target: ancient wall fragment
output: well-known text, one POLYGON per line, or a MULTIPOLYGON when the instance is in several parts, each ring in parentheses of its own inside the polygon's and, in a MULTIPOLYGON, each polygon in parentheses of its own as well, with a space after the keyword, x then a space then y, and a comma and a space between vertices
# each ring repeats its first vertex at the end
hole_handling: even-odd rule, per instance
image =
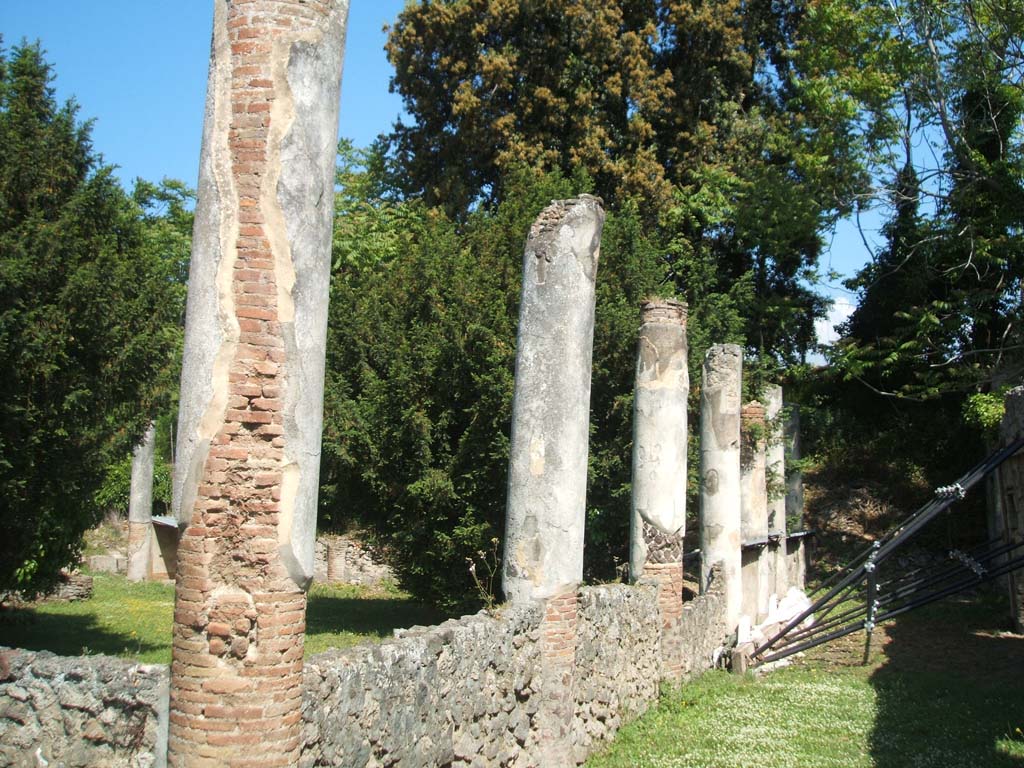
POLYGON ((348 0, 217 0, 215 13, 187 310, 173 507, 184 530, 179 549, 172 667, 169 754, 171 765, 292 765, 298 759, 305 592, 312 573, 319 463, 335 149, 348 0))
POLYGON ((732 632, 738 625, 742 607, 740 470, 740 426, 742 351, 738 345, 724 344, 710 347, 704 359, 701 398, 701 589, 703 594, 711 588, 710 579, 716 562, 721 564, 720 575, 724 583, 727 627, 732 632))

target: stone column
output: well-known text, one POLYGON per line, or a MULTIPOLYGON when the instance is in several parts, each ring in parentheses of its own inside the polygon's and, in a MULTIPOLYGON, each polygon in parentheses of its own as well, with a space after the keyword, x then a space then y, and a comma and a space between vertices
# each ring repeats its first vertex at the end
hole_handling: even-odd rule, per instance
POLYGON ((704 358, 701 398, 701 591, 706 592, 710 586, 709 580, 714 564, 720 563, 726 603, 726 615, 729 632, 735 630, 738 625, 742 609, 740 468, 740 411, 742 364, 742 350, 737 344, 713 345, 704 358))
POLYGON ((503 580, 504 595, 513 602, 540 600, 546 605, 541 631, 542 691, 538 717, 540 763, 553 768, 574 765, 570 736, 573 708, 573 681, 577 631, 577 587, 582 580, 595 286, 604 213, 599 199, 585 194, 575 199, 554 202, 541 213, 530 230, 525 249, 513 407, 503 580))
POLYGON ((682 616, 683 544, 685 525, 687 481, 687 401, 689 389, 687 362, 686 305, 675 300, 653 300, 642 304, 637 358, 634 409, 630 574, 633 581, 648 576, 659 583, 659 603, 663 626, 669 626, 682 616))
POLYGON ((513 404, 503 581, 505 596, 513 601, 547 598, 573 589, 582 581, 589 424, 589 412, 595 297, 595 280, 604 215, 600 200, 584 194, 578 198, 554 202, 541 213, 530 230, 525 249, 513 404))
POLYGON ((145 433, 142 442, 134 449, 132 458, 130 494, 128 521, 128 537, 127 578, 131 581, 139 581, 147 579, 150 575, 152 550, 152 495, 154 474, 155 424, 150 424, 145 433))
MULTIPOLYGON (((1021 541, 1024 536, 1024 451, 1020 451, 1004 462, 999 471, 999 481, 1003 519, 1003 530, 1007 543, 1021 541)), ((1005 398, 1005 410, 1000 429, 1001 442, 1005 447, 1024 434, 1024 386, 1019 386, 1009 391, 1005 398)), ((1024 572, 1018 570, 1007 575, 1011 611, 1016 631, 1024 633, 1024 572)), ((1023 553, 1019 548, 1008 554, 1008 558, 1018 557, 1023 553)))
POLYGON ((773 540, 770 546, 773 559, 774 586, 772 591, 782 600, 788 589, 787 529, 785 495, 785 438, 781 423, 783 404, 783 391, 779 385, 769 385, 765 390, 766 408, 766 418, 768 426, 766 462, 767 466, 768 488, 768 525, 769 535, 773 540))
MULTIPOLYGON (((797 469, 791 468, 785 479, 786 484, 785 511, 787 520, 794 521, 796 530, 800 531, 804 530, 803 513, 804 507, 802 473, 797 469)), ((788 573, 788 584, 803 590, 805 586, 806 574, 806 538, 802 537, 787 543, 788 573)), ((800 413, 797 407, 791 405, 784 427, 785 442, 788 447, 791 464, 799 460, 801 456, 800 433, 800 413)))
POLYGON ((766 616, 770 593, 774 585, 773 565, 774 559, 767 543, 769 530, 766 473, 765 407, 760 403, 753 400, 742 407, 741 414, 743 433, 741 440, 741 535, 744 545, 742 558, 743 612, 755 624, 766 616))
POLYGON ((217 0, 215 14, 187 306, 173 509, 185 529, 179 547, 171 677, 169 757, 170 765, 281 766, 296 764, 299 756, 305 591, 313 571, 338 108, 348 0, 217 0))

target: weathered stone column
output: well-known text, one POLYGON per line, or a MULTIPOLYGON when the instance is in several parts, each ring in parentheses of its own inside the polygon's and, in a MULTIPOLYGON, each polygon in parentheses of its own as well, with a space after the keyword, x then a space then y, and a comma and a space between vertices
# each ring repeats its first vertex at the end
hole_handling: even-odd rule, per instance
POLYGON ((766 409, 766 419, 768 424, 767 447, 767 454, 766 458, 768 483, 768 525, 769 535, 772 539, 771 547, 773 558, 774 592, 782 600, 788 589, 787 531, 785 493, 785 437, 780 421, 782 417, 783 401, 782 386, 770 385, 765 389, 766 409))
POLYGON ((729 631, 734 631, 738 625, 742 609, 740 467, 740 425, 742 350, 737 344, 713 345, 704 358, 701 397, 701 590, 707 592, 713 565, 720 563, 726 601, 726 615, 729 631))
POLYGON ((753 401, 744 405, 741 411, 743 430, 741 441, 741 476, 740 485, 741 507, 741 535, 744 545, 742 557, 743 612, 755 624, 766 616, 770 593, 774 585, 773 566, 774 560, 768 546, 768 504, 766 474, 765 408, 760 402, 753 401))
POLYGON ((513 404, 507 517, 502 585, 507 599, 516 602, 543 600, 546 614, 541 629, 542 694, 538 716, 540 763, 553 768, 574 765, 570 735, 578 609, 576 589, 582 580, 595 286, 604 213, 599 199, 585 194, 575 199, 554 202, 541 213, 530 230, 525 249, 513 404))
MULTIPOLYGON (((655 579, 659 586, 659 603, 663 626, 669 626, 682 616, 683 544, 685 529, 687 479, 687 402, 689 387, 687 362, 686 305, 675 300, 653 300, 642 304, 637 358, 634 409, 630 574, 633 581, 646 577, 655 579)), ((669 658, 669 675, 674 672, 669 658)))
POLYGON ((128 522, 127 569, 127 578, 131 581, 140 581, 148 578, 151 570, 152 542, 152 497, 154 473, 155 435, 155 424, 150 424, 145 433, 142 442, 134 449, 132 459, 128 522))
POLYGON ((171 765, 280 766, 296 764, 299 755, 305 588, 312 577, 318 479, 337 122, 348 0, 217 0, 215 14, 186 321, 173 509, 185 529, 179 547, 171 680, 169 758, 171 765))
POLYGON ((512 422, 506 532, 503 571, 503 588, 508 599, 515 601, 546 598, 575 588, 582 579, 589 426, 589 415, 596 275, 604 213, 599 199, 584 194, 578 198, 554 202, 543 211, 532 226, 526 243, 519 323, 512 422))
MULTIPOLYGON (((786 485, 785 508, 787 520, 794 521, 796 530, 804 531, 804 508, 802 474, 798 469, 790 467, 785 479, 786 485)), ((807 551, 806 538, 802 537, 787 542, 788 574, 788 584, 802 590, 805 588, 807 551)), ((797 407, 791 405, 784 428, 785 441, 788 446, 791 463, 797 462, 801 456, 800 429, 800 413, 797 407)))
MULTIPOLYGON (((1004 462, 999 471, 999 482, 1001 494, 1001 507, 1003 515, 1003 530, 1007 543, 1021 541, 1024 536, 1024 451, 1020 451, 1004 462)), ((1024 386, 1018 386, 1007 393, 1004 400, 1005 410, 1000 429, 1000 438, 1005 447, 1024 434, 1024 386)), ((1024 632, 1024 572, 1019 570, 1008 574, 1008 584, 1011 614, 1017 632, 1024 632)), ((1016 557, 1021 554, 1021 550, 1014 550, 1007 557, 1016 557)))

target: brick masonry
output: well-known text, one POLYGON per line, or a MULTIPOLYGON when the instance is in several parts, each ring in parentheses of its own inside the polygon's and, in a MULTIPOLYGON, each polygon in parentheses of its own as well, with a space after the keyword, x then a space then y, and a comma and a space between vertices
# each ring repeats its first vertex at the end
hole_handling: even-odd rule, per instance
POLYGON ((187 491, 192 506, 178 513, 188 521, 179 545, 171 675, 169 758, 171 765, 282 766, 297 763, 300 741, 305 592, 284 556, 293 514, 289 474, 296 466, 288 454, 290 434, 286 401, 295 385, 294 339, 286 329, 294 320, 295 269, 279 193, 282 141, 296 117, 289 68, 296 44, 314 45, 339 4, 333 0, 231 0, 217 4, 207 121, 214 121, 204 140, 204 153, 211 156, 220 239, 216 302, 224 333, 213 369, 213 395, 200 427, 208 431, 208 450, 192 460, 200 467, 187 491))

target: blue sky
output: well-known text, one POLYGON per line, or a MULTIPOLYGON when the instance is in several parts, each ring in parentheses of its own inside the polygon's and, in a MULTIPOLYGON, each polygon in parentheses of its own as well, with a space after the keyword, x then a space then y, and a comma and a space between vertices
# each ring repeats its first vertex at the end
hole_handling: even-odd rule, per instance
MULTIPOLYGON (((0 0, 0 32, 7 48, 20 42, 40 40, 57 75, 55 86, 59 100, 74 96, 80 105, 80 118, 96 118, 93 133, 94 146, 108 162, 118 165, 120 178, 128 185, 138 176, 154 181, 169 176, 196 185, 214 0, 58 0, 52 4, 23 0, 0 0)), ((369 144, 380 132, 387 131, 402 109, 399 97, 387 91, 391 69, 383 51, 383 25, 392 22, 404 5, 404 0, 353 0, 350 11, 341 105, 340 133, 361 145, 369 144)))
MULTIPOLYGON (((73 95, 81 106, 80 118, 94 118, 93 143, 108 163, 116 164, 126 187, 138 176, 154 181, 169 176, 196 185, 212 19, 213 0, 59 0, 48 4, 23 0, 1 0, 0 29, 6 48, 24 39, 41 41, 58 76, 54 85, 61 101, 73 95)), ((401 111, 401 100, 387 90, 391 69, 383 51, 385 36, 381 28, 395 19, 406 0, 351 1, 341 102, 340 133, 362 147, 390 128, 401 111)), ((867 260, 867 254, 855 225, 846 221, 829 240, 821 261, 822 273, 832 269, 850 276, 867 260)), ((835 280, 821 289, 837 299, 832 318, 818 332, 825 336, 829 326, 851 310, 854 298, 835 280)), ((865 218, 869 239, 880 225, 877 215, 865 218)))

